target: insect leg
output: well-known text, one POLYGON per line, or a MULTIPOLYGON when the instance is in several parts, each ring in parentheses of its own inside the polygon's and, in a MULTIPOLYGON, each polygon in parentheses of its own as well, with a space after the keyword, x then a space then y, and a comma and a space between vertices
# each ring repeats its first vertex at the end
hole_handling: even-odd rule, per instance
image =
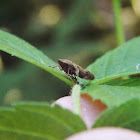
POLYGON ((58 67, 61 71, 63 70, 61 66, 59 65, 53 67, 49 66, 49 67, 54 68, 58 67))
MULTIPOLYGON (((70 75, 71 78, 75 83, 79 84, 79 83, 75 75, 75 73, 71 74, 70 75)), ((72 67, 69 67, 69 70, 73 71, 71 72, 76 71, 70 68, 72 67)))
POLYGON ((70 70, 68 67, 68 72, 66 73, 68 77, 68 79, 71 79, 70 70))
POLYGON ((72 76, 70 76, 75 83, 79 84, 79 81, 78 83, 77 78, 71 75, 72 76))
POLYGON ((68 78, 68 79, 72 79, 76 84, 78 82, 75 76, 74 78, 73 75, 70 74, 70 70, 72 69, 68 68, 68 70, 66 74, 67 74, 68 78))
POLYGON ((53 67, 49 66, 49 67, 54 68, 59 67, 59 65, 53 67))

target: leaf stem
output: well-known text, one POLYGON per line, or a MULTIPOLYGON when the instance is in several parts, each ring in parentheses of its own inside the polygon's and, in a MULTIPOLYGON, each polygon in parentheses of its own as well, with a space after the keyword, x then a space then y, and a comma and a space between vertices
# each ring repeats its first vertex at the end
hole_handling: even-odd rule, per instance
POLYGON ((72 96, 74 108, 74 113, 80 116, 81 113, 80 108, 80 92, 81 88, 80 85, 75 85, 72 89, 72 96))
POLYGON ((118 45, 120 45, 124 43, 125 42, 125 38, 124 31, 121 19, 121 0, 113 0, 113 8, 115 20, 115 26, 116 34, 118 45))

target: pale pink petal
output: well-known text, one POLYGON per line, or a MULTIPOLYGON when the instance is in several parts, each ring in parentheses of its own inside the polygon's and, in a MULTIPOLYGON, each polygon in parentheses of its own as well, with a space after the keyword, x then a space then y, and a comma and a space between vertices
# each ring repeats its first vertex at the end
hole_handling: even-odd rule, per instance
POLYGON ((65 139, 66 140, 140 140, 140 133, 127 129, 114 127, 105 127, 103 128, 98 128, 94 129, 81 132, 71 136, 65 139))
MULTIPOLYGON (((91 128, 93 124, 95 121, 106 108, 106 106, 98 100, 97 101, 93 101, 91 97, 85 94, 86 95, 82 95, 80 100, 81 104, 81 117, 85 123, 87 127, 87 128, 91 128)), ((72 112, 74 111, 72 98, 71 96, 68 96, 61 98, 56 101, 55 104, 57 104, 66 109, 68 109, 72 111, 72 112)))

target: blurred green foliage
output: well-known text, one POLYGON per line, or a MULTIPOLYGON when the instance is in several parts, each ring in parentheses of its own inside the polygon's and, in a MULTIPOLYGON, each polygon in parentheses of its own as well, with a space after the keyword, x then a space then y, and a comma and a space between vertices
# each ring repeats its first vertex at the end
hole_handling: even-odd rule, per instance
MULTIPOLYGON (((112 9, 112 4, 110 0, 99 0, 101 1, 93 0, 66 0, 68 1, 62 0, 26 0, 22 1, 14 0, 9 0, 7 1, 1 0, 0 9, 0 28, 18 36, 29 42, 47 54, 51 58, 56 61, 60 58, 64 58, 69 59, 85 67, 107 51, 116 47, 116 41, 114 31, 114 19, 112 9)), ((48 73, 34 66, 33 66, 3 52, 1 52, 1 55, 3 63, 0 63, 0 104, 9 104, 15 100, 13 99, 7 101, 6 99, 15 93, 19 98, 15 99, 18 100, 34 100, 47 101, 54 100, 62 96, 69 94, 70 87, 48 73)), ((135 36, 139 35, 140 31, 139 26, 139 15, 135 9, 134 4, 124 0, 122 10, 122 16, 125 29, 126 38, 127 40, 135 36)))

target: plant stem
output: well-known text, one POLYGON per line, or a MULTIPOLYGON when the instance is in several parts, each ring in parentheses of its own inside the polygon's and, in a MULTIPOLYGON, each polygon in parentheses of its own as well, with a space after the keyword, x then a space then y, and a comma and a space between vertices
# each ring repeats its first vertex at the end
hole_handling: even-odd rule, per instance
POLYGON ((80 116, 81 112, 80 107, 80 85, 75 85, 72 89, 72 96, 74 108, 74 113, 80 116))
POLYGON ((118 43, 118 45, 120 45, 124 43, 125 42, 125 38, 124 31, 121 19, 121 0, 113 0, 113 8, 115 20, 116 35, 118 43))

